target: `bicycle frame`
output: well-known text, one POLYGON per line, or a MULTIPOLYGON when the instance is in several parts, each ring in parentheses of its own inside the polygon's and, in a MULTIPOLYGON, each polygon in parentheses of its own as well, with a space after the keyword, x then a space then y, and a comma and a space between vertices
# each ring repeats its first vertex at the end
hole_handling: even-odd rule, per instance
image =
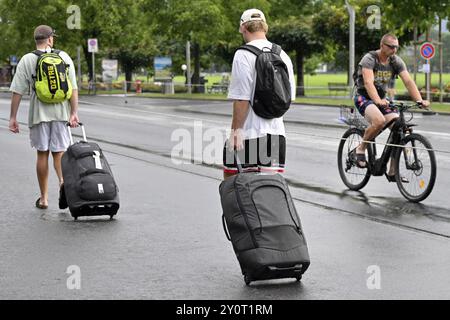
MULTIPOLYGON (((368 168, 371 175, 376 176, 380 176, 384 174, 387 168, 387 164, 393 153, 400 149, 397 147, 392 146, 392 144, 399 144, 402 139, 406 136, 406 132, 412 133, 411 127, 415 125, 408 125, 405 120, 403 111, 404 110, 400 109, 399 117, 388 122, 383 128, 377 136, 377 137, 388 128, 392 125, 392 129, 390 133, 380 158, 377 159, 377 150, 375 142, 375 138, 371 140, 371 142, 368 146, 368 168)), ((414 158, 417 159, 416 151, 414 148, 414 158)))

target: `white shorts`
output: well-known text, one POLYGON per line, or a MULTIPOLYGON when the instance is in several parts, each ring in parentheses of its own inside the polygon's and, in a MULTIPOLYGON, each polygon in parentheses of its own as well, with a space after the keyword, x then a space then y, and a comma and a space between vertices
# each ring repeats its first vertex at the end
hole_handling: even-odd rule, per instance
POLYGON ((40 151, 62 152, 66 151, 70 144, 70 139, 68 130, 65 121, 53 121, 49 122, 44 122, 37 124, 30 128, 30 139, 31 147, 35 148, 40 151))

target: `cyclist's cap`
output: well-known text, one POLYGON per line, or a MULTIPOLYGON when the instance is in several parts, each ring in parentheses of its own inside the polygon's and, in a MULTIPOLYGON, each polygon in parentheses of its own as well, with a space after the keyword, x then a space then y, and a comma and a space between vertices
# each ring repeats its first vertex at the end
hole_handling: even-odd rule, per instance
POLYGON ((257 9, 249 9, 245 11, 244 11, 240 19, 240 25, 250 21, 262 21, 266 22, 266 20, 264 14, 261 10, 257 9))
POLYGON ((53 30, 50 26, 44 25, 40 25, 34 29, 34 39, 36 40, 40 40, 47 39, 52 36, 57 36, 54 29, 53 30))

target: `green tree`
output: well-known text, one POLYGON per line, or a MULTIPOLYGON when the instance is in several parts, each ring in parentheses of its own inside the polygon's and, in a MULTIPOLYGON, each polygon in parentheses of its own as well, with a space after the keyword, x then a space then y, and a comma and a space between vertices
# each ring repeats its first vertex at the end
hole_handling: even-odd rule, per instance
MULTIPOLYGON (((359 1, 351 0, 350 3, 354 8, 356 12, 355 33, 355 63, 358 63, 363 54, 370 50, 378 49, 381 35, 389 32, 397 35, 401 44, 404 45, 410 44, 413 39, 414 31, 414 26, 417 26, 419 36, 423 33, 436 22, 436 16, 440 16, 444 18, 449 16, 449 7, 448 2, 437 0, 419 0, 405 1, 383 0, 376 1, 370 0, 361 0, 359 1), (367 22, 371 14, 367 9, 373 5, 379 6, 381 17, 380 29, 371 29, 367 27, 367 22)), ((324 0, 324 4, 323 8, 319 14, 315 15, 314 24, 315 33, 321 37, 335 53, 335 64, 342 65, 348 70, 349 25, 349 17, 343 0, 337 1, 324 0)))
POLYGON ((274 42, 282 46, 286 53, 295 55, 295 59, 293 59, 295 71, 297 75, 297 95, 301 96, 305 96, 304 83, 305 60, 314 55, 320 55, 325 48, 314 33, 312 23, 313 13, 319 9, 321 3, 309 0, 276 0, 271 2, 270 15, 274 21, 269 26, 269 39, 274 42))
POLYGON ((65 33, 68 39, 72 42, 82 46, 89 69, 90 80, 92 77, 92 67, 90 58, 91 54, 88 52, 87 39, 92 38, 97 38, 99 45, 99 57, 117 58, 124 72, 127 83, 132 81, 132 73, 137 69, 141 67, 148 67, 153 57, 157 52, 156 45, 152 35, 154 28, 151 21, 147 19, 143 10, 145 0, 111 0, 107 1, 99 0, 79 0, 74 3, 81 8, 81 30, 71 30, 65 29, 65 33))
POLYGON ((426 32, 429 28, 437 22, 437 17, 440 17, 444 19, 450 16, 450 5, 448 1, 438 0, 413 0, 405 1, 383 0, 382 3, 384 10, 383 16, 384 18, 384 23, 389 27, 395 29, 400 33, 411 31, 417 26, 419 35, 426 32))
POLYGON ((210 0, 199 0, 195 1, 183 0, 169 0, 163 1, 155 0, 153 1, 148 1, 145 6, 146 10, 153 12, 158 24, 159 32, 165 33, 168 40, 175 40, 185 44, 189 40, 191 44, 192 55, 194 62, 194 73, 192 79, 192 83, 196 85, 200 84, 200 68, 202 47, 218 44, 226 29, 227 24, 229 23, 224 14, 224 9, 221 2, 210 0))
MULTIPOLYGON (((47 1, 39 0, 2 0, 0 3, 0 19, 1 17, 0 28, 1 32, 0 36, 1 46, 0 52, 3 56, 13 54, 20 56, 30 51, 35 47, 33 36, 34 29, 37 25, 44 24, 48 21, 52 21, 50 17, 59 16, 61 12, 65 12, 66 7, 63 0, 54 0, 50 5, 47 1)), ((65 26, 65 22, 61 19, 54 19, 52 27, 58 30, 65 26)))
MULTIPOLYGON (((357 2, 355 1, 351 3, 355 10, 355 64, 357 64, 363 55, 369 51, 379 48, 380 40, 383 34, 390 32, 397 34, 401 43, 407 43, 411 41, 413 37, 412 31, 401 27, 396 28, 391 24, 386 23, 387 15, 385 15, 387 8, 380 2, 373 2, 373 0, 363 0, 357 2), (381 15, 380 28, 369 28, 367 23, 373 13, 367 10, 372 5, 379 6, 381 15)), ((337 64, 343 66, 348 72, 349 33, 349 16, 344 1, 331 2, 326 0, 327 5, 323 7, 320 13, 315 15, 313 22, 315 34, 319 35, 320 38, 335 54, 337 64)), ((348 80, 351 79, 349 74, 348 80)))
POLYGON ((92 79, 90 53, 88 53, 87 38, 97 38, 99 43, 99 57, 117 58, 125 72, 127 81, 131 81, 131 73, 139 67, 148 66, 151 59, 157 50, 152 34, 154 27, 149 20, 145 17, 145 13, 142 9, 146 1, 142 0, 79 0, 72 2, 68 0, 54 0, 50 1, 42 0, 2 0, 0 4, 0 10, 2 37, 2 43, 8 43, 8 47, 3 45, 0 52, 2 55, 11 54, 21 55, 34 49, 33 31, 36 26, 42 24, 48 24, 55 28, 60 37, 55 39, 55 46, 63 49, 74 57, 76 47, 82 46, 90 75, 92 79), (70 16, 66 9, 71 5, 79 5, 81 16, 81 29, 68 29, 67 20, 70 16))
POLYGON ((281 19, 272 25, 270 33, 270 39, 274 42, 280 44, 286 52, 295 51, 295 62, 297 78, 297 95, 301 96, 305 96, 304 83, 304 66, 305 58, 311 57, 314 54, 320 54, 325 48, 323 44, 313 32, 312 23, 312 17, 304 17, 303 19, 299 19, 295 16, 291 16, 286 19, 282 20, 281 19))

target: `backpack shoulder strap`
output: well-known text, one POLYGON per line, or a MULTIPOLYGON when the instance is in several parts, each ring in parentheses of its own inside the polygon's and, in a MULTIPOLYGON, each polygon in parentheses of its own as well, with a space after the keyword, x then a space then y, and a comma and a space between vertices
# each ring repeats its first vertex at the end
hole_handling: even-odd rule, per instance
POLYGON ((272 52, 278 55, 280 55, 282 50, 281 48, 282 47, 274 43, 272 45, 272 52))
POLYGON ((46 52, 42 52, 41 50, 34 50, 32 53, 39 57, 45 53, 46 52))
MULTIPOLYGON (((37 74, 32 74, 32 78, 36 81, 38 77, 39 69, 39 58, 46 52, 44 52, 40 50, 35 50, 31 52, 36 55, 38 58, 36 65, 35 72, 37 74)), ((33 90, 35 90, 35 86, 33 82, 33 90)))
MULTIPOLYGON (((369 51, 369 53, 372 57, 373 58, 375 59, 376 63, 380 63, 380 62, 377 51, 369 51)), ((376 65, 373 70, 374 71, 374 75, 375 73, 378 69, 377 70, 376 65)))
POLYGON ((379 61, 379 59, 378 55, 376 51, 370 51, 369 54, 377 61, 379 61))
MULTIPOLYGON (((40 50, 33 50, 35 51, 31 52, 39 57, 46 53, 47 53, 49 52, 44 52, 40 50)), ((50 53, 53 53, 59 55, 61 51, 61 50, 52 49, 50 53)))
POLYGON ((237 50, 246 50, 251 52, 257 56, 259 56, 262 52, 263 51, 254 46, 250 45, 242 45, 244 46, 240 46, 237 50))
POLYGON ((392 78, 397 78, 397 77, 399 74, 398 69, 395 64, 397 58, 394 55, 393 57, 389 57, 389 63, 392 69, 393 69, 393 73, 392 78))

